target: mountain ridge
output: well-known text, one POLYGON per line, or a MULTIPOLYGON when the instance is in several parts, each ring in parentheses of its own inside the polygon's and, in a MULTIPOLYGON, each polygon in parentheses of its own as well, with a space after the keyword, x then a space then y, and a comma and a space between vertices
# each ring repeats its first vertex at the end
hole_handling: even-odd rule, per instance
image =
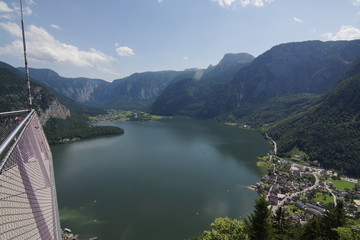
POLYGON ((259 56, 248 66, 239 71, 230 84, 220 91, 214 93, 204 110, 205 115, 210 112, 206 117, 213 117, 219 115, 226 114, 230 112, 240 119, 247 112, 241 108, 245 105, 251 106, 267 99, 285 94, 293 94, 304 93, 321 94, 325 92, 335 85, 338 80, 350 65, 360 54, 360 40, 344 41, 329 42, 311 41, 296 43, 288 43, 279 45, 272 48, 259 56), (213 109, 215 104, 218 109, 213 109), (216 104, 219 98, 221 102, 216 104))
POLYGON ((206 101, 206 95, 210 93, 213 89, 218 88, 231 81, 238 70, 248 65, 254 60, 253 56, 247 53, 239 53, 237 54, 225 54, 218 64, 214 66, 210 66, 204 70, 198 70, 193 77, 184 78, 170 84, 159 96, 150 108, 150 110, 153 114, 168 115, 183 115, 195 117, 202 117, 197 113, 204 105, 206 101))
MULTIPOLYGON (((120 79, 116 79, 111 83, 101 79, 95 79, 79 77, 77 78, 69 78, 63 77, 51 69, 38 69, 30 68, 29 70, 31 78, 41 83, 57 92, 89 107, 123 109, 143 109, 153 101, 168 84, 181 74, 193 74, 194 71, 190 70, 184 71, 163 71, 153 72, 135 73, 127 77, 120 79)), ((18 68, 23 71, 23 68, 18 68)))
MULTIPOLYGON (((45 133, 50 144, 60 143, 65 139, 81 139, 105 135, 122 134, 123 130, 119 128, 111 127, 99 127, 90 126, 86 120, 85 115, 90 115, 104 112, 100 110, 86 108, 63 96, 57 97, 52 90, 47 89, 44 85, 31 81, 31 90, 33 103, 32 107, 38 112, 40 121, 44 128, 45 133)), ((0 93, 0 112, 21 110, 29 108, 28 103, 28 96, 27 85, 25 80, 25 76, 22 72, 8 64, 0 61, 0 80, 1 84, 0 93)))
POLYGON ((307 153, 312 161, 317 160, 324 166, 328 168, 333 168, 349 175, 359 177, 360 175, 360 72, 360 57, 346 73, 342 79, 336 86, 323 96, 320 102, 304 112, 288 118, 268 128, 270 135, 278 142, 279 147, 279 151, 282 156, 287 156, 289 152, 296 148, 307 153))
MULTIPOLYGON (((125 110, 138 109, 143 110, 150 106, 162 92, 167 87, 172 83, 183 78, 191 78, 205 75, 210 72, 222 74, 237 65, 245 64, 255 58, 249 54, 245 53, 236 54, 230 53, 224 56, 218 64, 210 69, 189 69, 182 71, 172 71, 174 70, 136 73, 124 78, 116 79, 111 82, 107 82, 100 79, 80 78, 69 78, 63 77, 51 69, 30 69, 30 75, 34 80, 39 82, 59 93, 68 97, 75 101, 91 107, 120 109, 125 110)), ((18 69, 24 71, 23 67, 18 69)))

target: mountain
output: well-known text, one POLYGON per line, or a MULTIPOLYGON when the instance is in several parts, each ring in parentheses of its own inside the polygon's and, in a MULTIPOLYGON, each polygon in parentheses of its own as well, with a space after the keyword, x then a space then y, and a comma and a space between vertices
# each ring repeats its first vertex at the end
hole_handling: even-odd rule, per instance
POLYGON ((258 57, 248 66, 240 70, 229 84, 223 88, 215 90, 208 98, 207 105, 203 108, 202 115, 206 117, 213 117, 221 115, 233 115, 237 119, 245 118, 255 113, 257 107, 267 101, 271 102, 271 98, 297 94, 320 94, 324 93, 333 87, 355 59, 360 56, 360 40, 354 41, 334 41, 328 42, 312 41, 282 44, 274 47, 258 57))
MULTIPOLYGON (((90 107, 120 109, 143 109, 150 105, 169 84, 178 77, 182 75, 187 76, 194 74, 194 70, 182 71, 166 71, 152 72, 136 73, 126 78, 115 80, 111 83, 100 79, 78 78, 70 78, 62 77, 55 72, 49 69, 35 69, 31 68, 29 71, 32 78, 36 81, 41 83, 60 94, 68 97, 77 102, 90 107)), ((20 70, 25 71, 21 67, 20 70)))
MULTIPOLYGON (((23 74, 11 66, 3 62, 0 62, 0 80, 1 84, 0 95, 0 112, 28 109, 28 90, 27 85, 24 74, 23 74)), ((62 104, 60 102, 50 91, 43 87, 37 84, 33 84, 31 90, 32 97, 33 101, 33 108, 35 108, 39 114, 41 124, 45 125, 48 119, 53 118, 65 119, 70 116, 70 110, 62 104)))
POLYGON ((183 76, 193 76, 195 72, 194 70, 187 70, 185 71, 166 71, 152 72, 136 73, 126 78, 115 80, 109 85, 100 87, 95 90, 93 95, 94 99, 86 103, 90 106, 105 108, 129 110, 134 109, 146 109, 160 94, 170 83, 183 76))
POLYGON ((318 160, 325 168, 333 168, 349 175, 356 177, 360 177, 360 80, 360 57, 347 72, 343 78, 336 87, 323 96, 320 102, 305 112, 291 117, 275 125, 268 130, 270 134, 278 143, 280 154, 287 156, 289 152, 296 148, 307 153, 311 160, 318 160))
POLYGON ((199 117, 198 113, 201 108, 206 104, 207 96, 213 89, 217 89, 231 81, 237 72, 242 68, 250 64, 250 63, 255 58, 251 55, 246 53, 239 53, 237 54, 226 54, 220 62, 215 66, 210 66, 205 70, 197 70, 194 76, 180 79, 169 85, 160 95, 151 107, 151 112, 155 114, 166 115, 182 115, 199 117))
MULTIPOLYGON (((104 112, 101 110, 86 108, 63 96, 58 97, 50 90, 40 84, 31 82, 31 90, 33 102, 33 107, 39 115, 40 121, 44 128, 44 130, 50 144, 60 142, 64 139, 81 139, 98 136, 106 135, 119 134, 123 133, 123 129, 112 127, 95 127, 88 124, 84 115, 91 115, 104 112)), ((27 86, 23 72, 3 62, 0 62, 0 112, 28 109, 28 95, 27 86)))
MULTIPOLYGON (((79 78, 68 78, 62 77, 54 71, 49 69, 38 69, 30 68, 29 71, 31 78, 49 88, 77 102, 81 103, 85 103, 93 100, 93 94, 96 88, 103 85, 109 85, 111 84, 101 79, 79 78)), ((23 71, 24 71, 24 68, 18 68, 23 71)))
POLYGON ((333 87, 355 59, 360 55, 360 40, 353 41, 332 41, 328 42, 314 41, 281 44, 272 48, 256 58, 248 65, 238 69, 231 80, 215 86, 211 85, 211 89, 200 91, 194 90, 194 79, 187 79, 169 86, 157 100, 152 107, 154 113, 165 115, 177 114, 195 116, 203 118, 215 118, 225 120, 231 120, 254 126, 259 126, 277 121, 304 110, 318 101, 318 97, 333 87))
MULTIPOLYGON (((208 86, 211 81, 213 86, 217 84, 218 78, 223 83, 231 80, 237 70, 252 61, 254 57, 248 54, 243 53, 241 54, 226 54, 217 66, 209 66, 207 70, 199 69, 190 69, 182 71, 165 71, 136 73, 124 78, 115 80, 111 83, 100 79, 78 78, 66 78, 49 69, 30 69, 30 76, 36 81, 41 83, 60 94, 68 97, 75 101, 91 107, 128 110, 131 109, 147 109, 169 85, 181 79, 198 79, 200 75, 202 79, 206 79, 207 84, 203 84, 202 80, 200 86, 204 86, 205 91, 209 91, 208 86)), ((20 70, 25 71, 21 67, 20 70)))

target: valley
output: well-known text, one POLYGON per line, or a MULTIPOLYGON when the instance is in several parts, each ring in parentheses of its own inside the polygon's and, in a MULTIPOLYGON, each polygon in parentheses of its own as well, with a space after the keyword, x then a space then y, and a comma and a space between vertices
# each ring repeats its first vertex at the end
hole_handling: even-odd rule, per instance
MULTIPOLYGON (((360 74, 360 40, 346 41, 311 41, 279 44, 255 58, 248 53, 225 54, 218 64, 202 69, 189 69, 182 71, 167 71, 136 73, 124 78, 108 82, 100 79, 78 78, 66 78, 49 69, 30 69, 33 85, 34 106, 38 112, 50 144, 77 142, 69 144, 69 148, 93 143, 97 146, 112 139, 120 139, 128 134, 122 125, 127 126, 134 132, 137 126, 155 136, 155 131, 164 132, 167 125, 153 129, 147 127, 170 122, 181 124, 177 137, 191 141, 198 136, 191 129, 196 126, 204 131, 199 142, 184 149, 197 146, 201 149, 201 141, 205 141, 218 131, 248 131, 256 134, 261 133, 265 140, 269 135, 274 148, 272 153, 262 157, 259 164, 262 175, 256 169, 259 179, 250 183, 260 196, 269 202, 274 216, 281 210, 292 224, 301 224, 305 228, 326 216, 328 204, 342 200, 345 205, 341 205, 348 219, 356 219, 358 210, 354 203, 360 198, 357 179, 360 175, 360 74), (212 126, 204 130, 201 125, 212 126)), ((1 111, 9 111, 19 108, 25 108, 26 96, 21 80, 22 68, 15 68, 0 61, 0 80, 2 84, 0 100, 1 111)), ((222 159, 228 156, 240 156, 236 147, 228 148, 227 144, 215 141, 209 144, 217 150, 208 147, 198 155, 207 155, 209 151, 222 159)), ((249 144, 243 139, 234 140, 240 148, 249 144)), ((146 151, 133 150, 134 154, 146 155, 146 151)), ((255 167, 255 161, 244 162, 248 165, 255 167)), ((64 204, 65 213, 72 212, 64 204)), ((130 153, 120 159, 131 158, 130 153)), ((142 148, 149 150, 145 143, 142 148)), ((167 151, 163 148, 157 152, 167 151)), ((200 234, 194 230, 192 234, 200 234)))
POLYGON ((360 232, 360 0, 317 1, 245 0, 122 0, 94 1, 0 0, 0 239, 109 240, 359 240, 360 232))
POLYGON ((231 123, 240 126, 250 126, 261 131, 269 132, 279 144, 279 156, 284 156, 296 148, 307 153, 312 160, 320 162, 325 168, 333 168, 352 176, 360 176, 359 167, 352 168, 359 165, 359 135, 358 98, 356 92, 358 61, 360 54, 360 40, 351 41, 332 41, 328 42, 314 41, 281 44, 273 47, 256 58, 246 53, 226 54, 218 64, 204 69, 190 69, 182 71, 167 71, 136 73, 128 77, 108 82, 103 80, 80 78, 76 79, 64 78, 51 70, 41 69, 30 69, 30 73, 34 80, 50 88, 59 95, 65 94, 78 104, 94 108, 90 111, 83 109, 84 114, 93 118, 90 112, 97 108, 127 111, 134 110, 158 116, 199 118, 231 123), (344 93, 340 96, 340 91, 349 91, 355 94, 344 93), (336 143, 336 139, 343 139, 340 143, 336 143), (348 78, 355 78, 350 84, 348 78), (350 89, 349 84, 355 85, 350 89))

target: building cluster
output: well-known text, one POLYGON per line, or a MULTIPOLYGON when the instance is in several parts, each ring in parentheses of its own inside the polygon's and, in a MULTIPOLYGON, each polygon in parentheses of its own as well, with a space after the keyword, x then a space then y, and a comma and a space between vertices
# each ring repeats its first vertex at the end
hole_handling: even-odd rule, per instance
MULTIPOLYGON (((335 203, 340 200, 344 202, 346 212, 349 217, 359 214, 360 204, 360 195, 360 189, 348 189, 342 191, 334 187, 329 178, 340 179, 335 172, 315 167, 301 165, 295 162, 303 161, 300 156, 293 156, 290 161, 271 156, 270 159, 272 167, 267 174, 263 176, 260 182, 255 185, 255 189, 260 195, 265 197, 269 202, 274 213, 280 207, 284 208, 287 214, 293 221, 302 223, 315 216, 319 216, 325 213, 325 204, 331 202, 335 203), (319 196, 325 199, 319 200, 319 196)), ((350 181, 357 183, 356 179, 346 179, 346 181, 350 181)))
POLYGON ((106 114, 98 115, 95 117, 90 117, 89 121, 94 122, 98 122, 105 121, 109 122, 120 121, 147 121, 157 119, 167 118, 165 117, 155 116, 148 114, 148 113, 136 110, 130 110, 126 111, 122 110, 108 110, 106 114))

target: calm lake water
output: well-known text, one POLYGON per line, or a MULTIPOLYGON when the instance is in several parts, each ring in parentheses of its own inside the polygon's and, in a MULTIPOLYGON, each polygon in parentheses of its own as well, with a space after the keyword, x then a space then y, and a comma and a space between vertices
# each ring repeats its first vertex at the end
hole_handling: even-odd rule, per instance
POLYGON ((180 240, 200 235, 216 217, 228 216, 232 218, 246 217, 253 209, 254 201, 259 195, 245 187, 260 181, 260 172, 256 166, 257 156, 267 153, 269 146, 259 133, 208 121, 190 120, 159 120, 161 121, 137 122, 102 123, 98 124, 120 126, 125 130, 125 134, 121 136, 99 138, 70 144, 53 146, 52 149, 54 160, 58 200, 62 228, 67 227, 80 234, 81 240, 96 236, 101 240, 180 240))

